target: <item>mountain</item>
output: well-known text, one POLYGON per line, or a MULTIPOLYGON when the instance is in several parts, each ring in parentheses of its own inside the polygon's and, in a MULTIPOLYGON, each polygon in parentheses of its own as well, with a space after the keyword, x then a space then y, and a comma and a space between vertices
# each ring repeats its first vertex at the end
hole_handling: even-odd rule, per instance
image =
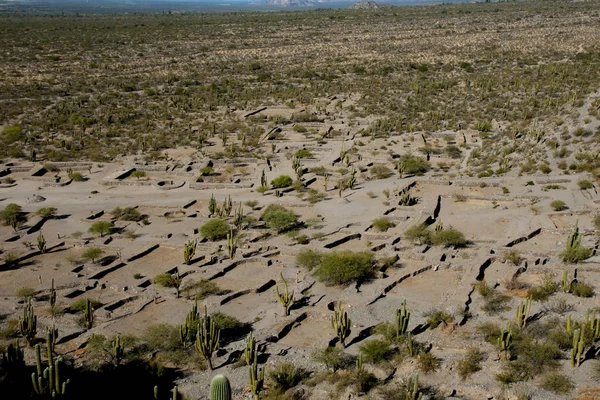
POLYGON ((387 6, 378 5, 375 1, 369 0, 365 0, 367 1, 359 1, 348 8, 353 9, 379 9, 387 6))
POLYGON ((259 5, 272 5, 284 7, 311 7, 323 2, 322 0, 259 0, 252 3, 259 5))

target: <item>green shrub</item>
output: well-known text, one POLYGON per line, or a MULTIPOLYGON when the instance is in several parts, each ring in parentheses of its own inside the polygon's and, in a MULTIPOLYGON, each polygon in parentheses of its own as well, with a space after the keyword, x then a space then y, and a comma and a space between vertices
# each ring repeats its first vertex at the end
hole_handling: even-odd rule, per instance
POLYGON ((265 222, 269 228, 277 231, 278 232, 283 232, 291 229, 297 226, 298 222, 296 214, 282 206, 274 204, 270 204, 264 211, 261 216, 261 220, 265 222))
POLYGON ((36 290, 30 287, 22 287, 18 289, 16 293, 17 297, 21 298, 21 299, 25 300, 36 295, 36 290))
POLYGON ((446 326, 450 324, 455 319, 452 315, 440 310, 431 310, 423 315, 428 318, 427 323, 430 329, 436 329, 439 325, 443 324, 446 326))
POLYGON ((108 221, 98 221, 91 225, 87 232, 91 233, 100 234, 101 238, 103 236, 111 233, 113 228, 113 223, 108 221))
POLYGON ((116 207, 111 213, 113 218, 124 221, 131 221, 135 222, 142 221, 143 217, 138 210, 134 207, 125 207, 127 208, 116 207))
POLYGON ((300 158, 310 158, 314 155, 308 150, 304 149, 301 149, 297 151, 296 152, 294 155, 295 157, 300 158))
POLYGON ((503 257, 505 260, 516 266, 518 266, 523 260, 520 253, 516 250, 514 249, 510 249, 512 250, 506 251, 504 252, 503 257))
POLYGON ((138 180, 143 177, 146 177, 147 175, 145 171, 140 170, 136 170, 131 173, 131 177, 135 177, 138 180))
POLYGON ((559 254, 560 258, 565 262, 572 263, 577 263, 582 261, 592 256, 592 251, 589 247, 577 246, 575 247, 571 247, 564 250, 559 254))
POLYGON ((550 203, 550 205, 554 211, 561 211, 566 209, 569 207, 567 207, 565 202, 560 200, 555 200, 550 203))
POLYGON ((457 230, 452 228, 448 228, 438 232, 434 232, 431 238, 433 244, 437 246, 440 245, 445 247, 454 246, 460 247, 466 245, 467 241, 463 233, 457 230))
POLYGON ((38 209, 36 212, 37 215, 43 218, 49 219, 55 217, 58 210, 54 207, 45 207, 38 209))
POLYGON ((152 351, 167 352, 182 350, 183 346, 180 337, 178 327, 167 324, 159 324, 148 327, 141 339, 146 342, 148 350, 152 351))
POLYGON ((304 126, 300 124, 295 124, 297 125, 294 125, 293 129, 295 132, 302 133, 307 132, 307 128, 304 126))
POLYGON ((374 220, 372 223, 373 228, 380 232, 385 232, 389 229, 395 226, 395 225, 389 218, 385 217, 381 217, 374 220))
POLYGON ((69 178, 70 179, 75 182, 81 182, 85 180, 85 179, 81 173, 77 172, 69 172, 68 176, 69 178))
POLYGON ((274 179, 271 183, 272 187, 275 188, 283 188, 291 186, 293 182, 292 178, 287 175, 280 175, 280 176, 274 179))
POLYGON ((376 364, 384 361, 388 359, 391 355, 391 351, 389 342, 382 340, 371 340, 366 342, 360 346, 360 350, 364 357, 364 361, 376 364))
POLYGON ((571 392, 575 387, 575 386, 571 379, 564 375, 558 372, 553 372, 544 376, 542 379, 541 387, 546 390, 550 391, 557 394, 566 394, 571 392))
POLYGON ((542 283, 538 286, 531 287, 528 291, 528 297, 530 297, 535 301, 539 301, 543 302, 547 301, 549 297, 557 291, 560 285, 557 281, 555 281, 551 275, 547 273, 542 277, 542 283))
POLYGON ((593 221, 594 223, 594 225, 597 230, 600 230, 600 214, 599 214, 595 216, 593 221))
POLYGON ((391 169, 384 165, 374 165, 370 170, 371 175, 376 179, 385 179, 389 177, 394 173, 391 169))
POLYGON ((182 288, 182 292, 185 297, 192 298, 199 300, 204 299, 212 295, 218 294, 222 291, 217 284, 213 281, 205 280, 204 279, 199 281, 187 284, 182 288))
POLYGON ((418 224, 410 227, 405 230, 404 235, 406 239, 413 242, 417 241, 421 244, 426 244, 431 243, 431 232, 428 228, 426 224, 418 224))
POLYGON ((571 287, 571 290, 574 295, 580 297, 588 298, 593 296, 594 295, 594 291, 592 287, 588 284, 582 281, 577 281, 576 283, 575 281, 571 287))
POLYGON ((96 247, 90 247, 92 248, 87 248, 83 251, 81 256, 84 260, 88 260, 95 264, 96 260, 104 254, 104 250, 100 248, 96 247))
POLYGON ((226 238, 231 229, 230 225, 225 221, 221 219, 217 218, 215 219, 211 219, 204 224, 200 228, 200 234, 205 238, 209 240, 214 241, 220 240, 226 238))
POLYGON ((313 274, 321 281, 329 285, 346 285, 354 281, 362 281, 370 279, 374 276, 374 260, 373 253, 369 252, 361 252, 342 251, 323 254, 320 265, 313 274))
POLYGON ((22 207, 14 203, 9 203, 4 209, 0 211, 0 220, 6 225, 10 225, 12 220, 18 219, 22 219, 22 207))
POLYGON ((275 389, 280 392, 283 393, 297 385, 303 380, 306 375, 305 371, 299 367, 296 367, 292 362, 281 362, 269 371, 269 377, 273 383, 275 389))
POLYGON ((328 346, 323 349, 315 350, 312 354, 312 358, 314 362, 325 364, 326 368, 330 369, 334 372, 340 369, 346 368, 350 365, 352 361, 350 356, 346 354, 340 349, 336 347, 328 346))
POLYGON ((258 206, 259 202, 255 200, 249 200, 244 203, 244 204, 252 209, 253 209, 258 206))
POLYGON ((592 182, 586 179, 581 179, 583 180, 579 180, 577 183, 580 189, 583 190, 591 189, 594 187, 592 182))
POLYGON ((177 287, 177 284, 172 275, 168 273, 163 273, 155 276, 153 280, 154 283, 161 286, 170 288, 177 287))
POLYGON ((313 250, 302 250, 297 254, 296 259, 296 263, 300 266, 307 268, 309 271, 319 266, 323 257, 323 253, 313 250))
MULTIPOLYGON (((82 313, 86 310, 88 298, 84 298, 76 300, 69 306, 69 311, 74 313, 76 312, 80 312, 82 313)), ((98 301, 93 299, 89 299, 92 307, 93 309, 97 309, 102 306, 102 303, 98 301)))
POLYGON ((439 368, 442 360, 435 356, 430 352, 420 352, 417 358, 417 368, 422 372, 426 374, 437 371, 439 368))
POLYGON ((486 322, 477 326, 477 331, 483 336, 485 341, 492 344, 496 344, 498 338, 501 334, 501 329, 497 323, 491 322, 486 322))
POLYGON ((470 347, 465 355, 458 363, 456 368, 460 379, 464 381, 464 380, 477 371, 481 370, 480 364, 483 359, 483 355, 478 348, 474 347, 470 347))
POLYGON ((224 345, 231 342, 231 341, 239 339, 247 335, 252 329, 252 325, 246 322, 242 322, 236 318, 220 312, 217 312, 211 315, 217 329, 221 331, 220 337, 221 345, 224 345))
POLYGON ((422 174, 428 171, 431 165, 424 159, 420 157, 414 156, 405 156, 400 159, 400 164, 402 168, 402 172, 405 174, 422 174))

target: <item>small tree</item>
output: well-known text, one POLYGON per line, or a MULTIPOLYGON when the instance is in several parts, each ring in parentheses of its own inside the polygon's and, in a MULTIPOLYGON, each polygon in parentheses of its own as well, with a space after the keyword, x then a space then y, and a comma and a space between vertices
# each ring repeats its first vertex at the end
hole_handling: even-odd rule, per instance
POLYGON ((261 216, 261 219, 266 223, 268 227, 279 232, 283 232, 292 228, 298 225, 298 222, 296 214, 282 206, 274 204, 270 204, 265 210, 261 216))
POLYGON ((96 247, 92 247, 84 250, 81 257, 86 260, 90 260, 93 263, 95 263, 97 259, 103 255, 105 251, 100 248, 96 247))
POLYGON ((91 225, 87 232, 91 233, 98 234, 102 237, 107 234, 110 234, 113 228, 113 223, 108 221, 98 221, 91 225))
POLYGON ((50 219, 55 217, 57 213, 57 209, 54 207, 44 207, 37 210, 36 213, 39 217, 47 219, 50 219))
POLYGON ((131 173, 131 176, 137 178, 137 180, 138 180, 143 177, 146 177, 147 175, 145 171, 141 170, 136 170, 131 173))
POLYGON ((289 187, 293 182, 292 178, 286 175, 280 175, 280 176, 274 179, 271 183, 272 187, 275 188, 282 188, 289 187))
POLYGON ((228 233, 230 232, 230 227, 228 223, 221 219, 217 218, 215 219, 211 219, 201 226, 200 231, 201 235, 209 240, 214 241, 220 240, 226 238, 228 233))

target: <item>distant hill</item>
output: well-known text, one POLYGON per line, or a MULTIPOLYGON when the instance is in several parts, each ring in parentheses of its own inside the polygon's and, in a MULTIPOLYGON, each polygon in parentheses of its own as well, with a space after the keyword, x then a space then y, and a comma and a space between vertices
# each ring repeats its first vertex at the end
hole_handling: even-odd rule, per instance
POLYGON ((259 0, 254 2, 254 4, 265 5, 275 5, 285 7, 308 7, 313 6, 322 2, 317 0, 259 0))
POLYGON ((382 5, 378 4, 374 1, 370 0, 365 0, 367 1, 359 1, 348 8, 353 9, 375 9, 388 8, 392 6, 388 5, 382 5))

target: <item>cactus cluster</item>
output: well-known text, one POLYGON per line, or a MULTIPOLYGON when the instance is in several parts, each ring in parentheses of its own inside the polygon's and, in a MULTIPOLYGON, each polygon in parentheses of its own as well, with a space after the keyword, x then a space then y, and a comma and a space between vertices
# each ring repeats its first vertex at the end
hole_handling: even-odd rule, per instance
POLYGON ((529 315, 531 307, 532 300, 529 296, 525 301, 521 302, 517 308, 516 313, 516 317, 517 323, 519 327, 524 328, 526 325, 529 315))
POLYGON ((250 332, 246 342, 246 347, 244 351, 244 355, 246 363, 249 367, 251 365, 253 361, 256 357, 257 352, 256 341, 253 337, 252 332, 250 332))
POLYGON ((41 253, 45 253, 47 249, 46 246, 46 241, 41 231, 40 231, 37 237, 37 247, 40 252, 41 253))
POLYGON ((395 323, 396 331, 396 336, 398 339, 401 335, 405 335, 407 333, 408 323, 410 319, 410 312, 407 311, 406 306, 406 300, 404 300, 402 304, 401 308, 396 311, 396 325, 395 323))
POLYGON ((512 346, 512 334, 510 330, 511 329, 502 329, 501 332, 500 336, 498 338, 497 343, 499 350, 503 352, 504 354, 505 359, 510 359, 510 350, 512 346))
POLYGON ((195 254, 197 246, 197 241, 198 240, 194 239, 189 241, 184 245, 184 263, 189 266, 195 254))
POLYGON ((357 179, 356 178, 356 171, 354 167, 353 167, 350 173, 350 176, 346 182, 346 186, 350 189, 354 189, 357 179))
POLYGON ((278 298, 284 309, 285 315, 289 316, 291 307, 294 303, 294 291, 289 292, 287 283, 281 272, 280 275, 284 285, 284 292, 280 292, 278 285, 276 288, 276 293, 278 298))
POLYGON ((416 204, 417 204, 417 198, 411 195, 409 190, 407 189, 403 189, 399 194, 399 198, 400 198, 398 206, 412 206, 416 204))
POLYGON ((49 300, 51 312, 52 316, 54 317, 56 310, 56 304, 57 296, 56 291, 54 285, 54 279, 52 279, 51 287, 49 295, 49 300))
POLYGON ((233 259, 237 250, 238 246, 238 238, 235 234, 233 229, 231 228, 229 233, 227 235, 227 247, 228 255, 230 259, 233 259))
POLYGON ((192 306, 190 310, 186 316, 186 320, 180 327, 180 339, 184 347, 186 347, 188 341, 196 337, 197 330, 200 320, 200 316, 198 312, 197 299, 192 306))
POLYGON ((341 303, 335 311, 334 309, 334 314, 332 317, 332 326, 343 348, 345 348, 345 340, 351 333, 351 327, 352 321, 348 317, 347 313, 341 309, 341 303))
POLYGON ((119 366, 122 359, 123 359, 124 355, 124 346, 121 340, 120 335, 117 335, 114 341, 112 341, 111 345, 111 354, 113 357, 115 361, 117 366, 119 366))
POLYGON ((26 306, 23 312, 23 317, 19 318, 19 328, 20 332, 27 342, 28 345, 31 345, 36 336, 37 330, 37 317, 34 312, 33 306, 31 302, 31 298, 29 298, 26 306))
POLYGON ((240 230, 244 219, 244 215, 242 205, 240 201, 238 208, 235 211, 233 219, 233 222, 237 229, 240 230))
POLYGON ((413 357, 415 354, 415 349, 413 340, 412 333, 408 332, 407 335, 406 339, 406 343, 407 349, 409 356, 413 357))
POLYGON ((414 377, 410 377, 406 380, 405 384, 406 390, 406 400, 420 400, 424 397, 419 388, 419 376, 417 373, 414 377))
POLYGON ((563 293, 571 293, 573 286, 573 284, 577 282, 576 281, 577 270, 575 268, 574 274, 574 278, 572 279, 568 279, 568 271, 566 270, 563 271, 563 274, 561 282, 561 288, 563 293))
POLYGON ((31 377, 34 390, 38 395, 45 396, 49 396, 53 399, 59 398, 65 395, 67 387, 71 380, 62 381, 60 375, 60 367, 63 358, 59 357, 54 361, 50 350, 50 346, 48 346, 48 365, 44 370, 41 355, 40 345, 36 344, 35 348, 36 364, 36 372, 32 373, 31 377))
POLYGON ((91 301, 90 299, 87 299, 86 306, 83 316, 84 326, 87 330, 91 329, 93 326, 94 320, 94 316, 93 314, 94 310, 92 306, 91 301))
POLYGON ((596 318, 596 312, 597 311, 588 309, 586 313, 585 324, 589 325, 591 332, 593 341, 600 339, 600 319, 596 318))
POLYGON ((230 384, 228 378, 223 375, 216 375, 211 381, 209 396, 210 400, 232 400, 232 393, 230 384))
POLYGON ((208 206, 209 212, 209 216, 217 215, 220 217, 230 217, 233 206, 232 203, 231 196, 229 196, 224 200, 222 205, 219 207, 216 200, 212 194, 208 206))
POLYGON ((575 329, 573 332, 572 344, 571 357, 571 362, 573 367, 579 367, 581 362, 581 356, 583 355, 585 342, 585 325, 582 325, 580 329, 575 329))
POLYGON ((20 368, 25 367, 24 351, 20 348, 18 338, 13 345, 11 342, 7 347, 6 352, 2 352, 2 356, 0 364, 7 371, 14 371, 20 368))
POLYGON ((300 180, 303 175, 304 171, 304 168, 299 158, 295 156, 294 156, 292 160, 292 168, 296 174, 297 179, 300 180))
MULTIPOLYGON (((172 395, 171 400, 178 400, 178 388, 179 387, 175 386, 174 387, 172 390, 172 395)), ((154 389, 154 399, 157 400, 158 400, 158 390, 159 392, 158 386, 155 386, 154 389)))
POLYGON ((205 310, 204 317, 201 317, 198 325, 195 346, 197 352, 205 358, 209 366, 210 370, 213 370, 212 359, 213 353, 217 351, 219 347, 220 334, 220 330, 217 330, 215 322, 207 313, 207 309, 205 305, 205 310))
POLYGON ((254 353, 253 363, 249 366, 249 372, 250 390, 256 400, 259 400, 259 395, 264 385, 265 373, 265 367, 259 368, 257 360, 257 355, 258 354, 254 353))

